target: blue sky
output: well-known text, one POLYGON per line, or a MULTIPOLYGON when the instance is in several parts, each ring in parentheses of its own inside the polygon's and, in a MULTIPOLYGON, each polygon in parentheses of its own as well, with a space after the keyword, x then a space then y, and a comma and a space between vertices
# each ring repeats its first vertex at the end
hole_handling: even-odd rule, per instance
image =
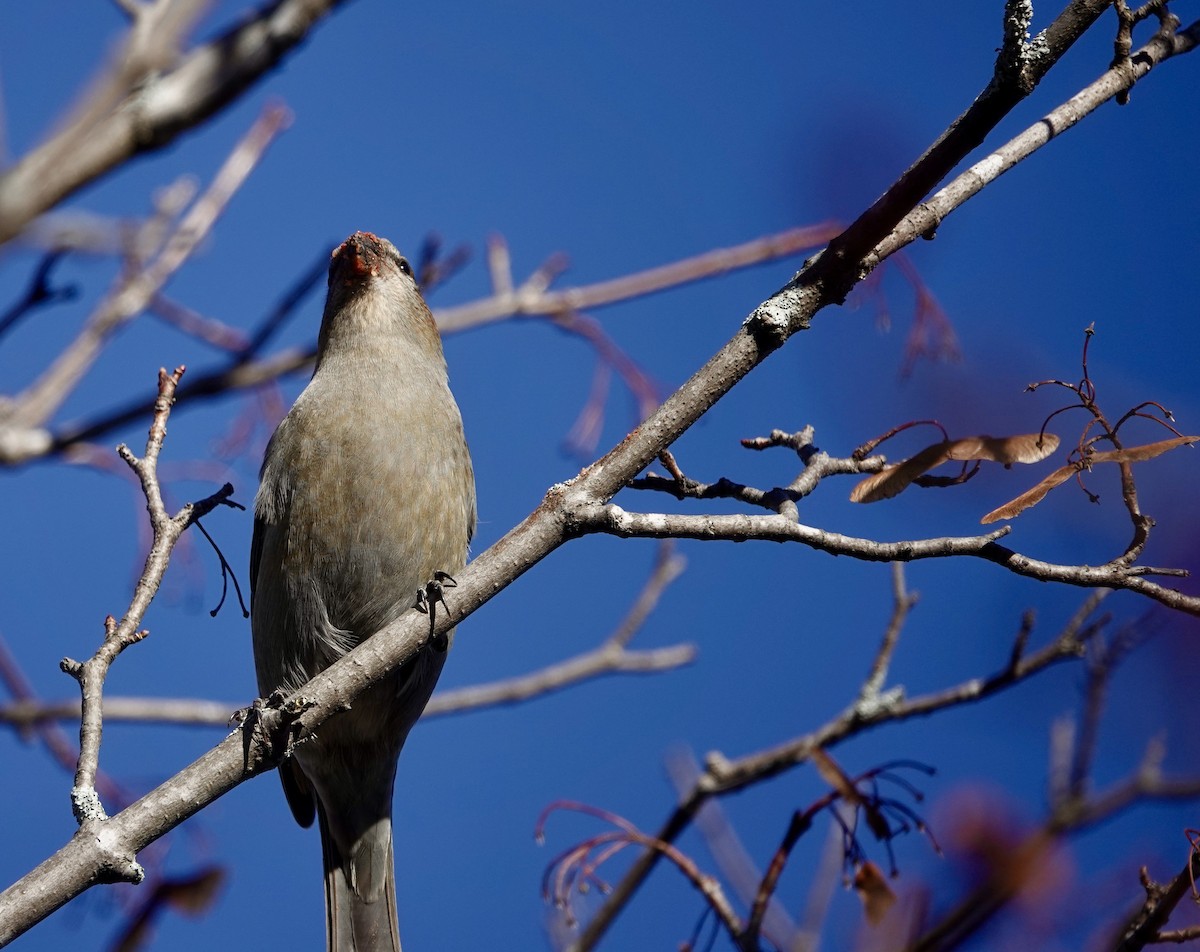
MULTIPOLYGON (((430 230, 476 251, 471 266, 430 298, 435 310, 488 292, 482 245, 492 232, 508 239, 518 281, 555 251, 571 257, 563 285, 596 281, 826 218, 850 219, 871 202, 984 87, 999 38, 1000 3, 850 6, 683 4, 403 4, 359 0, 325 23, 288 64, 213 123, 76 196, 67 207, 113 215, 144 214, 154 190, 187 173, 206 182, 267 101, 283 100, 295 115, 196 256, 168 286, 171 297, 238 327, 251 327, 320 250, 361 228, 414 250, 430 230)), ((737 439, 813 423, 820 446, 837 455, 907 419, 938 417, 956 434, 1034 431, 1062 397, 1021 392, 1032 379, 1077 377, 1083 328, 1096 324, 1090 370, 1111 413, 1152 398, 1172 408, 1184 432, 1200 432, 1197 190, 1196 55, 1169 62, 1136 88, 1128 108, 1109 104, 967 205, 909 256, 955 325, 964 359, 898 377, 912 296, 893 268, 882 279, 894 327, 884 334, 867 298, 827 312, 736 389, 675 447, 688 474, 772 486, 792 479, 788 453, 746 454, 737 439)), ((696 643, 695 665, 657 678, 610 678, 522 706, 428 723, 415 731, 401 761, 396 802, 400 928, 410 948, 545 948, 539 884, 544 863, 595 826, 567 816, 552 821, 546 848, 533 843, 534 819, 555 798, 585 800, 654 830, 672 804, 661 758, 674 744, 739 756, 815 728, 852 701, 889 614, 889 570, 790 547, 684 543, 688 566, 634 644, 696 643)), ((0 588, 0 630, 42 696, 72 695, 57 660, 94 649, 105 613, 122 611, 140 558, 142 506, 130 482, 80 467, 40 464, 4 474, 5 582, 0 588)), ((583 344, 539 322, 520 322, 453 336, 445 348, 477 469, 481 551, 536 506, 546 488, 589 461, 563 453, 562 440, 587 397, 595 358, 583 344)), ((170 837, 168 870, 218 862, 230 876, 213 913, 198 921, 166 916, 155 948, 317 947, 321 934, 320 854, 315 833, 294 826, 273 777, 245 784, 170 837)), ((524 672, 594 646, 622 616, 654 559, 651 543, 588 538, 565 547, 463 625, 441 684, 450 688, 524 672)), ((1031 823, 1042 811, 1051 721, 1078 711, 1081 669, 1066 666, 977 707, 865 735, 835 752, 852 773, 899 756, 938 766, 925 788, 934 823, 972 790, 993 790, 1031 823)), ((1038 611, 1035 643, 1045 643, 1083 595, 1014 578, 987 564, 927 562, 909 567, 909 584, 923 593, 896 658, 892 679, 916 694, 1000 668, 1024 608, 1038 611)), ((255 692, 247 624, 231 609, 209 619, 220 581, 212 554, 199 544, 178 564, 146 621, 153 635, 116 664, 109 693, 249 700, 255 692)), ((1117 672, 1100 737, 1099 784, 1128 776, 1151 735, 1166 739, 1168 770, 1185 771, 1197 752, 1181 707, 1198 672, 1195 624, 1118 595, 1107 606, 1123 622, 1145 617, 1156 635, 1117 672)), ((7 149, 19 156, 48 131, 116 40, 122 21, 116 3, 73 8, 68 32, 48 6, 29 4, 0 39, 7 149)), ((793 259, 596 312, 605 329, 667 392, 683 382, 797 266, 793 259)), ((1051 917, 1045 948, 1077 948, 1081 928, 1136 900, 1139 864, 1164 878, 1181 866, 1194 808, 1142 808, 1072 842, 1070 896, 1051 917)), ((991 468, 954 492, 911 491, 886 504, 852 507, 848 482, 830 482, 800 507, 806 523, 883 540, 975 532, 978 518, 1049 471, 1045 464, 1025 471, 991 468)), ((35 747, 0 733, 7 833, 0 878, 14 880, 70 837, 69 777, 35 747)), ((1013 546, 1034 556, 1094 564, 1120 553, 1128 533, 1114 472, 1093 474, 1099 507, 1068 485, 1014 523, 1013 546)), ((159 365, 214 366, 219 355, 146 318, 120 335, 57 418, 62 423, 151 390, 159 365)), ((81 288, 79 301, 39 312, 0 342, 0 384, 10 394, 67 341, 114 274, 111 261, 71 257, 57 273, 81 288)), ((1195 567, 1195 450, 1182 450, 1139 468, 1143 507, 1160 521, 1144 561, 1195 567)), ((167 777, 219 739, 215 730, 114 726, 105 733, 104 769, 137 791, 167 777)), ((662 868, 618 924, 608 948, 667 948, 689 936, 702 904, 676 874, 662 868)), ((211 459, 247 404, 232 398, 176 410, 167 445, 175 503, 210 492, 195 463, 211 459)), ((751 854, 764 866, 791 813, 824 792, 807 767, 724 803, 751 854)), ((998 145, 1101 73, 1112 55, 1108 25, 1083 40, 990 141, 998 145)), ((20 949, 103 948, 117 926, 117 909, 96 890, 20 940, 20 949)), ((943 908, 962 885, 953 866, 914 836, 899 843, 900 889, 926 881, 943 908)), ((250 517, 221 511, 205 521, 233 563, 244 567, 250 517)), ((799 848, 779 896, 800 907, 825 827, 799 848)), ((0 259, 0 305, 17 298, 36 256, 13 248, 0 259)), ((261 442, 221 462, 243 503, 252 501, 261 442)), ((856 898, 837 894, 825 947, 844 948, 857 932, 856 898)), ((619 440, 633 422, 634 401, 614 387, 600 450, 619 440)), ((322 303, 311 297, 278 346, 312 340, 322 303)), ((624 507, 699 512, 698 506, 624 493, 624 507)), ((1002 924, 971 947, 1000 948, 1011 933, 1002 924)), ((711 869, 703 843, 689 834, 679 845, 711 869)), ((222 4, 200 34, 224 24, 238 7, 222 4)), ((1056 431, 1070 444, 1083 420, 1069 415, 1056 431)), ((106 440, 145 440, 141 423, 106 440)))

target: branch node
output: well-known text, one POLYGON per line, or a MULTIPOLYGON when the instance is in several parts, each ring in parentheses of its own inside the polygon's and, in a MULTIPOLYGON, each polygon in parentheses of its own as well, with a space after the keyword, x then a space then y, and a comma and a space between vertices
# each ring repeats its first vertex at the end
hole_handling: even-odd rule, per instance
POLYGON ((866 693, 857 700, 852 710, 852 714, 858 721, 869 721, 890 715, 902 705, 906 697, 906 693, 903 685, 898 685, 881 692, 866 693))
POLYGON ((71 792, 72 812, 78 824, 83 828, 105 821, 108 817, 94 787, 90 786, 85 787, 73 786, 71 792))

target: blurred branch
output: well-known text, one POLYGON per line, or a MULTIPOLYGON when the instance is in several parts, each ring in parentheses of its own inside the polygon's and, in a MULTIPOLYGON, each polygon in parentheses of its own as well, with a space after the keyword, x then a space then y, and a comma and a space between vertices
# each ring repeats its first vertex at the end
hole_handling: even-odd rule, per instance
MULTIPOLYGON (((749 908, 754 901, 762 879, 762 873, 748 853, 716 800, 710 799, 697 810, 693 823, 700 833, 723 878, 743 906, 749 908)), ((764 909, 762 932, 778 948, 787 952, 806 952, 817 947, 817 924, 810 921, 804 929, 796 924, 783 904, 772 896, 764 909)), ((701 778, 700 769, 690 751, 680 749, 668 753, 665 765, 673 787, 678 797, 683 798, 701 778)), ((832 880, 840 876, 843 858, 841 843, 838 836, 835 849, 830 851, 832 880)), ((818 900, 815 904, 823 909, 825 904, 818 900)))
POLYGON ((164 147, 185 131, 204 122, 242 95, 297 47, 321 19, 340 6, 343 0, 277 0, 210 41, 178 56, 177 45, 192 23, 200 5, 192 0, 186 3, 135 4, 132 25, 120 56, 61 130, 0 174, 0 245, 18 235, 32 220, 84 186, 115 169, 134 155, 164 147))
MULTIPOLYGON (((443 334, 457 333, 481 325, 524 314, 555 317, 569 301, 580 300, 594 307, 611 304, 692 281, 788 256, 811 246, 826 225, 817 225, 768 236, 730 249, 707 253, 644 272, 553 293, 543 293, 557 271, 553 260, 527 281, 519 295, 503 289, 502 281, 494 295, 454 308, 434 310, 443 334), (667 276, 675 283, 664 283, 667 276)), ((199 399, 257 387, 310 367, 315 357, 315 345, 290 349, 262 359, 253 359, 326 272, 329 254, 325 251, 282 297, 270 315, 251 335, 250 344, 225 366, 190 377, 181 385, 179 396, 186 406, 196 406, 199 399)), ((152 409, 149 401, 135 400, 123 407, 106 411, 91 420, 64 425, 47 440, 33 441, 10 448, 6 457, 4 444, 0 442, 0 465, 27 462, 40 457, 66 452, 76 444, 92 440, 141 418, 152 409)), ((642 406, 648 405, 643 388, 632 384, 642 406)), ((504 247, 504 261, 508 251, 500 239, 492 239, 491 248, 504 247)), ((588 336, 588 327, 566 327, 588 336)))
POLYGON ((657 292, 795 254, 818 246, 837 233, 838 225, 832 221, 795 228, 725 249, 718 249, 665 265, 589 285, 557 291, 547 290, 554 279, 566 269, 566 260, 560 255, 553 256, 519 286, 514 285, 507 246, 499 235, 489 242, 489 267, 493 283, 493 295, 475 302, 439 310, 435 313, 442 333, 452 333, 519 316, 553 316, 578 312, 657 292))
MULTIPOLYGON (((173 698, 105 697, 103 709, 104 721, 109 724, 120 722, 170 724, 183 726, 228 727, 232 716, 239 704, 201 699, 173 698)), ((22 731, 58 720, 78 721, 81 714, 81 703, 77 700, 46 702, 18 700, 0 707, 0 722, 22 731)))
POLYGON ((570 334, 580 337, 596 352, 598 363, 592 391, 567 439, 567 447, 576 453, 590 457, 596 449, 603 424, 608 380, 613 370, 617 372, 635 399, 638 409, 637 421, 644 419, 656 408, 661 398, 661 394, 651 378, 604 330, 600 322, 589 316, 575 312, 554 315, 550 319, 555 326, 570 334))
POLYGON ((78 296, 79 290, 76 285, 53 286, 50 282, 50 274, 66 252, 61 249, 54 249, 44 254, 23 296, 0 315, 0 337, 6 333, 22 319, 38 307, 58 301, 68 301, 78 296))
POLYGON ((199 313, 161 292, 151 298, 146 307, 147 313, 186 335, 221 351, 239 353, 245 350, 249 342, 244 332, 223 322, 199 313))
MULTIPOLYGON (((947 952, 960 946, 1013 901, 1026 881, 1013 870, 1027 869, 1068 834, 1081 831, 1104 821, 1135 803, 1159 800, 1188 800, 1200 796, 1200 778, 1164 778, 1156 771, 1143 770, 1094 798, 1074 798, 1056 803, 1044 824, 1015 849, 1013 863, 999 865, 932 927, 906 948, 905 952, 947 952)), ((1147 904, 1116 948, 1123 951, 1142 948, 1156 936, 1161 925, 1190 886, 1186 868, 1165 891, 1147 904)))
MULTIPOLYGON (((677 668, 693 661, 697 650, 690 643, 636 652, 627 645, 657 605, 662 593, 683 571, 686 559, 674 552, 671 543, 661 544, 649 577, 626 616, 600 646, 590 651, 518 677, 436 693, 421 715, 423 719, 454 714, 533 699, 609 673, 653 673, 677 668)), ((108 697, 102 703, 105 722, 123 721, 198 726, 228 727, 238 704, 196 699, 108 697)), ((16 702, 0 706, 0 722, 22 730, 37 728, 54 720, 78 720, 81 710, 79 701, 41 702, 31 695, 14 693, 16 702)), ((0 641, 0 663, 5 657, 0 641)))
MULTIPOLYGON (((927 715, 961 705, 978 702, 1062 661, 1080 657, 1086 644, 1104 621, 1087 622, 1105 593, 1093 593, 1049 645, 1027 656, 1022 648, 1028 632, 1020 628, 1009 664, 989 677, 971 679, 938 692, 907 698, 901 686, 878 694, 878 702, 865 706, 858 701, 840 715, 810 733, 763 752, 732 761, 714 751, 707 756, 704 772, 681 799, 655 837, 665 843, 674 842, 692 823, 701 807, 710 800, 758 784, 809 761, 817 750, 827 750, 874 727, 927 715)), ((578 938, 574 949, 591 949, 622 908, 626 905, 657 863, 657 850, 641 855, 612 890, 608 898, 578 938)), ((860 692, 860 699, 882 665, 880 657, 894 651, 894 640, 885 639, 860 692)))
POLYGON ((41 444, 46 451, 53 444, 48 433, 41 429, 77 385, 115 332, 142 311, 193 252, 289 117, 281 106, 268 107, 225 161, 206 193, 191 206, 152 261, 120 276, 79 333, 51 365, 31 386, 0 408, 0 457, 11 462, 23 461, 33 455, 28 450, 41 444))
MULTIPOLYGON (((311 348, 292 348, 261 360, 243 364, 235 362, 229 366, 195 376, 181 386, 177 397, 193 405, 197 400, 270 384, 287 375, 310 367, 315 355, 315 345, 311 348)), ((52 437, 48 445, 17 460, 23 462, 50 454, 69 453, 78 445, 85 444, 144 416, 150 406, 144 401, 135 399, 123 407, 108 412, 97 419, 76 424, 68 424, 52 437)))
MULTIPOLYGON (((48 716, 11 721, 22 735, 34 734, 63 769, 73 773, 78 765, 79 748, 48 716)), ((15 701, 0 710, 23 710, 37 711, 51 706, 39 701, 32 685, 20 667, 4 639, 0 636, 0 680, 15 701)), ((95 778, 96 788, 102 796, 112 802, 127 803, 132 799, 119 785, 104 773, 98 771, 95 778)), ((67 715, 70 719, 79 720, 80 703, 76 701, 64 706, 73 707, 73 713, 67 715)))
POLYGON ((154 924, 168 909, 193 917, 201 916, 212 908, 227 878, 227 873, 221 866, 206 865, 183 875, 161 876, 153 884, 149 884, 140 892, 139 901, 118 935, 108 948, 110 952, 140 952, 151 947, 154 936, 154 924))

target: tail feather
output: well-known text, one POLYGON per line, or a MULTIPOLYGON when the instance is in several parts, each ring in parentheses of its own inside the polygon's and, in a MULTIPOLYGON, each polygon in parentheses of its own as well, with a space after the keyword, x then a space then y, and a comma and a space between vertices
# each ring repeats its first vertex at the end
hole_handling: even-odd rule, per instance
POLYGON ((382 819, 356 841, 349 856, 345 855, 330 831, 323 808, 317 807, 324 860, 327 931, 327 949, 331 952, 401 952, 395 893, 393 845, 390 819, 382 819))

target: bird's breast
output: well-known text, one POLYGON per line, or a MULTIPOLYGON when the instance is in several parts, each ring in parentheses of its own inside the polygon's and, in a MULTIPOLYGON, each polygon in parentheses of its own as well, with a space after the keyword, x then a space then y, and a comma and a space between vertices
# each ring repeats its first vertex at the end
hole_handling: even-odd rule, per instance
POLYGON ((438 571, 454 573, 464 565, 469 532, 467 509, 473 510, 473 481, 456 409, 449 415, 430 407, 423 414, 404 402, 380 406, 377 394, 375 407, 352 400, 307 401, 287 436, 287 496, 282 569, 290 588, 319 596, 332 626, 352 633, 356 641, 374 632, 412 605, 416 591, 438 571))

